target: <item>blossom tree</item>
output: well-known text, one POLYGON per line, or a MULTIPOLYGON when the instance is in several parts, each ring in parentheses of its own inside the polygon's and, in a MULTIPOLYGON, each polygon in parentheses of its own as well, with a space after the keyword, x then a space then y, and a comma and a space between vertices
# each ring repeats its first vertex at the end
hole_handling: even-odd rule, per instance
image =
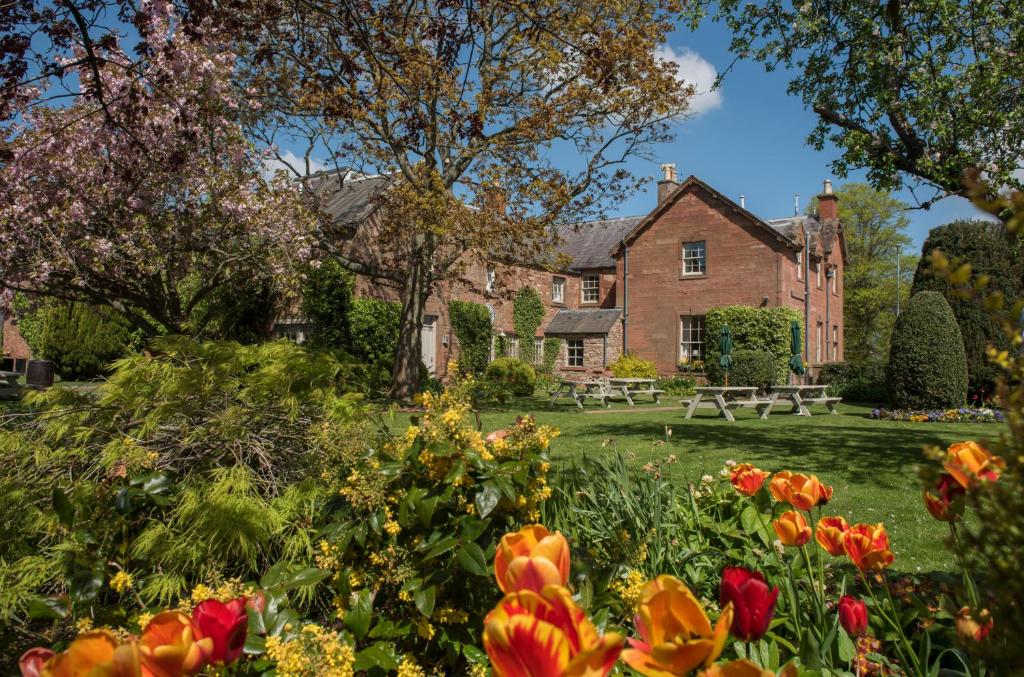
POLYGON ((625 168, 632 157, 648 157, 654 147, 672 137, 672 122, 685 116, 693 87, 678 79, 675 65, 656 56, 683 9, 676 0, 607 1, 587 3, 540 0, 529 2, 422 2, 418 0, 366 0, 359 2, 268 0, 253 5, 273 5, 255 48, 246 54, 250 86, 260 91, 265 108, 254 133, 270 147, 299 148, 299 160, 282 152, 281 158, 306 185, 308 194, 328 204, 333 194, 315 172, 309 158, 326 155, 330 165, 357 169, 337 176, 377 173, 393 176, 393 186, 381 195, 373 247, 357 246, 321 209, 322 251, 348 269, 392 288, 404 308, 390 396, 406 400, 416 391, 421 353, 420 335, 426 299, 441 286, 462 278, 470 263, 546 261, 559 227, 601 212, 639 187, 638 179, 625 168))
POLYGON ((232 88, 235 53, 202 23, 183 31, 179 15, 169 2, 145 2, 137 27, 140 41, 132 57, 116 38, 89 45, 93 60, 79 44, 65 60, 67 70, 93 91, 65 106, 38 104, 44 93, 23 92, 24 109, 8 128, 0 184, 0 283, 9 290, 111 306, 147 333, 201 333, 210 321, 214 301, 240 287, 270 279, 287 289, 298 276, 297 265, 310 253, 308 223, 293 186, 283 179, 264 179, 264 157, 253 149, 241 131, 239 111, 253 109, 245 94, 232 88))

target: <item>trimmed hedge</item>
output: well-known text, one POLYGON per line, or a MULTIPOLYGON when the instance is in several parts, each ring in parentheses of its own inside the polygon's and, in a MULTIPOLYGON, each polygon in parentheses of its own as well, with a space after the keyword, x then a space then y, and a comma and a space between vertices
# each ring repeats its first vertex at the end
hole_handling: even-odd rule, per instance
POLYGON ((494 384, 507 388, 514 396, 529 396, 534 393, 537 383, 537 375, 532 366, 516 358, 510 357, 504 357, 495 360, 488 365, 486 371, 486 380, 494 384))
MULTIPOLYGON (((803 333, 802 313, 789 308, 770 307, 726 306, 709 310, 705 317, 705 362, 708 373, 718 368, 720 333, 723 325, 728 323, 732 336, 734 357, 737 350, 757 350, 766 352, 772 356, 776 371, 776 382, 785 381, 788 370, 791 353, 791 322, 796 319, 803 333)), ((734 379, 730 376, 731 385, 734 379)))
MULTIPOLYGON (((729 386, 754 386, 763 391, 779 382, 778 370, 775 357, 766 351, 741 349, 732 351, 732 365, 729 371, 729 386)), ((710 382, 715 385, 723 385, 725 374, 717 359, 713 363, 709 361, 707 374, 710 382)))
POLYGON ((643 359, 634 354, 626 354, 621 356, 610 365, 610 369, 614 377, 621 378, 647 378, 656 379, 658 376, 655 365, 652 361, 643 359))
POLYGON ((911 298, 905 311, 897 320, 893 334, 887 371, 890 404, 898 409, 928 409, 960 406, 966 401, 968 382, 967 362, 961 334, 952 310, 943 295, 934 291, 921 291, 911 298))
POLYGON ((458 365, 460 373, 482 374, 487 368, 493 331, 489 313, 485 305, 476 303, 456 300, 450 302, 449 307, 452 329, 459 344, 458 365))
POLYGON ((126 319, 111 309, 76 303, 51 303, 42 310, 42 330, 39 342, 39 357, 52 361, 56 372, 65 380, 88 380, 104 374, 112 362, 136 351, 142 341, 141 336, 126 319))
POLYGON ((987 359, 987 349, 990 344, 1000 350, 1010 349, 1010 342, 1003 328, 983 307, 972 300, 961 298, 954 293, 946 279, 933 276, 928 255, 937 248, 950 258, 970 263, 973 276, 988 276, 987 290, 1002 292, 1007 309, 1024 294, 1024 260, 1018 238, 1007 233, 1001 224, 977 220, 953 222, 931 230, 922 248, 922 257, 915 272, 911 295, 924 290, 940 292, 950 305, 959 327, 964 346, 968 368, 969 388, 972 393, 982 390, 991 396, 1000 375, 1000 368, 987 359))
POLYGON ((828 385, 828 395, 841 397, 846 401, 876 404, 887 401, 886 364, 880 360, 863 360, 823 364, 818 375, 818 383, 828 385))
POLYGON ((370 298, 356 298, 352 302, 349 318, 351 337, 349 352, 355 357, 370 363, 387 362, 389 371, 394 362, 400 330, 401 304, 397 302, 384 301, 370 298))

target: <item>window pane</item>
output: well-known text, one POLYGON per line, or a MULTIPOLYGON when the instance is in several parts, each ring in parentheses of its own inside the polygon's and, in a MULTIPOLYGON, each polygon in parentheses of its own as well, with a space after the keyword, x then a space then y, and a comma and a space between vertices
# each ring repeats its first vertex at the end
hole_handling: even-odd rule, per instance
POLYGON ((567 351, 567 365, 571 367, 580 367, 584 366, 584 352, 582 339, 571 339, 566 341, 567 351))
POLYGON ((583 277, 581 286, 582 292, 582 301, 586 303, 596 303, 599 299, 600 278, 596 275, 587 275, 583 277))
POLYGON ((683 275, 693 275, 704 274, 706 270, 706 251, 705 242, 695 242, 683 244, 683 275))
POLYGON ((681 316, 680 341, 680 360, 690 361, 703 359, 704 323, 704 316, 681 316))
POLYGON ((564 298, 564 286, 565 282, 564 278, 558 277, 554 277, 552 283, 552 300, 555 302, 562 302, 564 298))

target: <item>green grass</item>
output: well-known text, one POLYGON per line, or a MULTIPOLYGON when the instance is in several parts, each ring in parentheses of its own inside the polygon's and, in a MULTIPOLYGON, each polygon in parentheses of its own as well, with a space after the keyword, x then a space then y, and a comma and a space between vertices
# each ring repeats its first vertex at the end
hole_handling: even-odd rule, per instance
POLYGON ((552 444, 553 461, 558 465, 573 458, 606 455, 617 450, 634 454, 638 468, 647 462, 675 454, 679 462, 671 467, 671 477, 678 482, 699 482, 703 474, 717 475, 726 460, 749 462, 772 472, 785 469, 817 475, 822 481, 835 487, 830 514, 840 514, 852 522, 885 522, 896 558, 894 569, 910 573, 953 569, 954 561, 944 544, 949 527, 932 519, 923 506, 917 466, 925 460, 921 450, 928 445, 944 446, 963 439, 996 440, 1006 427, 995 424, 952 424, 876 421, 869 418, 871 407, 843 404, 837 416, 815 408, 813 417, 796 416, 778 411, 762 422, 750 408, 737 411, 735 424, 714 415, 718 412, 703 408, 689 421, 681 409, 638 410, 650 406, 639 403, 636 410, 617 403, 607 412, 591 403, 582 413, 566 399, 550 409, 542 398, 526 398, 486 410, 482 416, 485 431, 506 426, 519 414, 532 412, 540 423, 557 426, 562 434, 552 444), (672 429, 671 437, 666 436, 666 425, 672 429))

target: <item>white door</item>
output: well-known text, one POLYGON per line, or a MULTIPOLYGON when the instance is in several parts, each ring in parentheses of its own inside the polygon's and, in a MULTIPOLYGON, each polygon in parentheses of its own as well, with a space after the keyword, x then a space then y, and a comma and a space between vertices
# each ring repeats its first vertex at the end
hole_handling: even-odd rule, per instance
POLYGON ((435 374, 436 366, 436 328, 437 316, 429 315, 425 315, 421 331, 421 341, 422 361, 431 375, 435 374))

